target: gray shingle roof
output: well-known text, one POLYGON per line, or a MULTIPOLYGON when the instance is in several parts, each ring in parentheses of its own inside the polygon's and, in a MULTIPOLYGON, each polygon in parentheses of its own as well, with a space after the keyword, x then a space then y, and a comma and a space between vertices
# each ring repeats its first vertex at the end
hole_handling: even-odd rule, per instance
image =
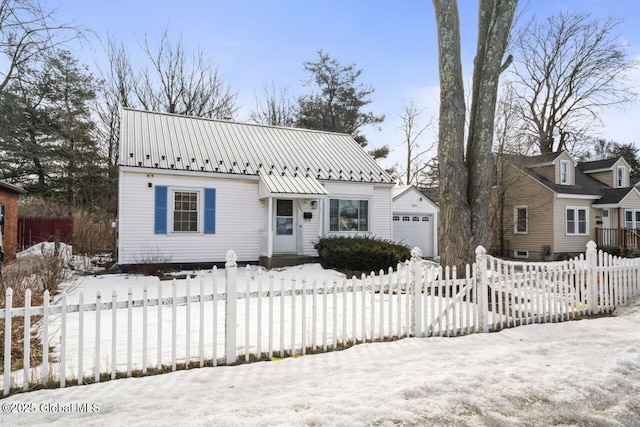
POLYGON ((270 175, 310 177, 323 180, 356 181, 383 183, 393 183, 392 179, 350 135, 293 128, 286 128, 247 124, 128 109, 123 109, 121 122, 120 165, 125 166, 197 171, 213 173, 228 173, 244 175, 270 175))
POLYGON ((603 169, 609 169, 618 161, 620 157, 615 158, 607 159, 586 162, 582 162, 577 165, 578 169, 585 172, 593 171, 603 169))

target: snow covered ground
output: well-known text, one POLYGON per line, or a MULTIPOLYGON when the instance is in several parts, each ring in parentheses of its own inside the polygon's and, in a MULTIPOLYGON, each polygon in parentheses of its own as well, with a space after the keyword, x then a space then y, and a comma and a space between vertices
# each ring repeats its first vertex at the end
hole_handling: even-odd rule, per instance
POLYGON ((406 339, 389 343, 363 344, 344 351, 239 366, 196 369, 151 377, 126 379, 91 385, 19 394, 0 400, 4 413, 0 419, 2 425, 246 425, 495 425, 640 426, 640 305, 637 299, 617 317, 525 326, 490 334, 477 334, 456 338, 406 339))

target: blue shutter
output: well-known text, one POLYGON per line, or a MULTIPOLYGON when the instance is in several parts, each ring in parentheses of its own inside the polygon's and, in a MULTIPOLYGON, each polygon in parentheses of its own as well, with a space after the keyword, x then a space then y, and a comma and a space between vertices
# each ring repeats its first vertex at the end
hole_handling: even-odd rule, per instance
POLYGON ((216 218, 215 214, 216 208, 216 189, 212 188, 205 188, 204 205, 204 234, 215 234, 215 226, 216 218))
POLYGON ((167 234, 167 186, 155 186, 155 213, 154 230, 156 234, 167 234))

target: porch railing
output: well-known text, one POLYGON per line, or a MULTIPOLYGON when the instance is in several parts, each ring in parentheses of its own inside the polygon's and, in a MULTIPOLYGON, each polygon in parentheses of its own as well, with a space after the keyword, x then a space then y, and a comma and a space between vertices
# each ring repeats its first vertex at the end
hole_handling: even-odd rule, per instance
POLYGON ((595 232, 596 230, 595 237, 597 246, 607 248, 636 248, 640 249, 640 229, 614 228, 600 228, 596 227, 595 232))

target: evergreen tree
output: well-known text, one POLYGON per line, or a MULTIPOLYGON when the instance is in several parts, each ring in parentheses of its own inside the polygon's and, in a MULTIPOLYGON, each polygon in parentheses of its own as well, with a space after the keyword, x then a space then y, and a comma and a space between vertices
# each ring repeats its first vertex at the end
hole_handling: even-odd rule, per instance
MULTIPOLYGON (((304 68, 312 75, 307 84, 317 87, 318 92, 302 96, 298 100, 298 114, 296 122, 297 127, 350 134, 359 143, 365 148, 367 140, 360 130, 363 126, 380 124, 384 119, 384 115, 376 115, 372 112, 366 112, 362 109, 372 101, 368 98, 375 90, 371 87, 357 82, 363 70, 356 68, 354 64, 344 66, 319 49, 317 62, 304 62, 304 68)), ((389 149, 385 146, 369 152, 376 158, 387 157, 389 149)))

